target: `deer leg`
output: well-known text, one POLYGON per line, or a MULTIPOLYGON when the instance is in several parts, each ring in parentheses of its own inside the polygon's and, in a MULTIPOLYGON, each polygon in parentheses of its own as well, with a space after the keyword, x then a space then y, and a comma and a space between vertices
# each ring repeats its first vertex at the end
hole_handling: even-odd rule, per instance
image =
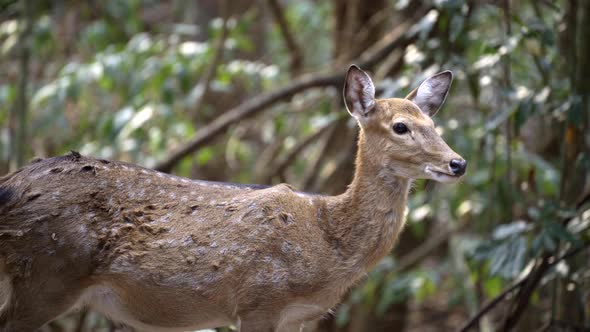
POLYGON ((298 322, 297 323, 285 324, 284 324, 280 326, 275 330, 278 332, 299 332, 303 331, 303 324, 298 322))
POLYGON ((251 314, 240 316, 239 332, 251 332, 255 331, 270 332, 301 332, 303 327, 301 322, 292 322, 285 324, 280 324, 278 319, 274 319, 273 317, 268 317, 263 314, 257 313, 253 313, 251 314))
POLYGON ((239 332, 254 332, 258 331, 263 332, 275 332, 276 320, 264 313, 258 312, 251 312, 251 313, 240 315, 239 322, 239 332))
POLYGON ((9 297, 2 307, 2 312, 0 312, 0 332, 13 332, 17 331, 28 332, 36 331, 46 323, 66 312, 75 304, 81 293, 82 289, 73 289, 71 285, 63 285, 59 287, 50 283, 35 282, 18 280, 12 280, 12 286, 11 293, 9 297))

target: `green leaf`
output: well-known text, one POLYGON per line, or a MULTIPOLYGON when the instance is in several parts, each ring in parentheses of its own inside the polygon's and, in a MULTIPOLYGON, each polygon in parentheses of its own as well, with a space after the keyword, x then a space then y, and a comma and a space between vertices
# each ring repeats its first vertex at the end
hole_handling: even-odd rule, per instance
POLYGON ((496 247, 491 251, 490 274, 493 275, 500 275, 507 260, 509 252, 509 248, 508 244, 504 242, 496 247))
POLYGON ((492 277, 492 278, 483 279, 484 281, 483 286, 487 297, 492 298, 496 296, 501 292, 503 288, 503 284, 500 278, 496 277, 492 277))
POLYGON ((575 246, 581 246, 581 241, 571 233, 560 223, 556 222, 552 220, 547 220, 543 223, 546 231, 548 235, 555 239, 559 239, 570 243, 575 246))
POLYGON ((542 235, 543 245, 548 251, 553 252, 556 250, 557 246, 556 242, 555 242, 551 236, 550 236, 545 232, 543 232, 542 235))
POLYGON ((523 268, 525 263, 525 259, 527 250, 527 245, 525 237, 516 237, 511 243, 510 250, 509 250, 511 259, 509 257, 506 265, 503 270, 503 275, 507 277, 515 277, 519 275, 523 268))
POLYGON ((197 165, 202 166, 206 164, 213 158, 214 154, 213 148, 211 147, 205 147, 201 149, 200 149, 196 157, 197 165))
POLYGON ((532 229, 532 225, 527 224, 523 221, 518 221, 513 223, 498 225, 494 231, 493 236, 494 239, 499 240, 507 238, 513 236, 518 235, 532 229))

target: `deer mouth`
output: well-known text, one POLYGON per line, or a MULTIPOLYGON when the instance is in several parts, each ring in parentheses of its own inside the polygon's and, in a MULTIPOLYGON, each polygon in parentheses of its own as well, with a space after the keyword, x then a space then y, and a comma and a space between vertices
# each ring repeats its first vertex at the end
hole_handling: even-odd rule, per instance
POLYGON ((458 175, 443 171, 439 169, 435 169, 434 167, 430 166, 426 166, 424 170, 426 174, 428 174, 431 178, 432 179, 441 182, 453 182, 457 181, 460 177, 460 175, 458 175))

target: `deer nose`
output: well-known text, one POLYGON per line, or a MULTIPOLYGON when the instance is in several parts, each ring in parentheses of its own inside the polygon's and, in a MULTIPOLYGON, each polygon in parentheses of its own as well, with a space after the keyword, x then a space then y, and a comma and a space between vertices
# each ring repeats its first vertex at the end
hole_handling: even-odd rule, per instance
POLYGON ((467 166, 467 161, 463 159, 452 159, 450 162, 450 168, 454 175, 460 176, 464 174, 467 166))

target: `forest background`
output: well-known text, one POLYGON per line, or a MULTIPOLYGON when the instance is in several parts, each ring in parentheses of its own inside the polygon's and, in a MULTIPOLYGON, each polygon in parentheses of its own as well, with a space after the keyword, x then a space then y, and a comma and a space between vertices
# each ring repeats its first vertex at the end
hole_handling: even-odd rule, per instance
MULTIPOLYGON (((429 75, 449 68, 456 77, 445 108, 434 118, 440 133, 453 149, 470 162, 463 181, 449 186, 418 180, 410 196, 408 224, 393 252, 349 292, 334 314, 307 327, 306 331, 437 331, 458 330, 581 331, 590 329, 590 134, 590 1, 442 0, 242 0, 238 1, 144 0, 77 1, 69 0, 0 0, 0 175, 13 171, 35 156, 54 156, 73 150, 96 157, 123 160, 192 178, 247 183, 273 184, 287 182, 302 190, 327 194, 343 193, 352 176, 357 128, 343 107, 341 93, 345 70, 353 62, 372 74, 380 97, 402 97, 429 75)), ((47 325, 45 331, 124 331, 129 330, 94 312, 82 310, 47 325)))

